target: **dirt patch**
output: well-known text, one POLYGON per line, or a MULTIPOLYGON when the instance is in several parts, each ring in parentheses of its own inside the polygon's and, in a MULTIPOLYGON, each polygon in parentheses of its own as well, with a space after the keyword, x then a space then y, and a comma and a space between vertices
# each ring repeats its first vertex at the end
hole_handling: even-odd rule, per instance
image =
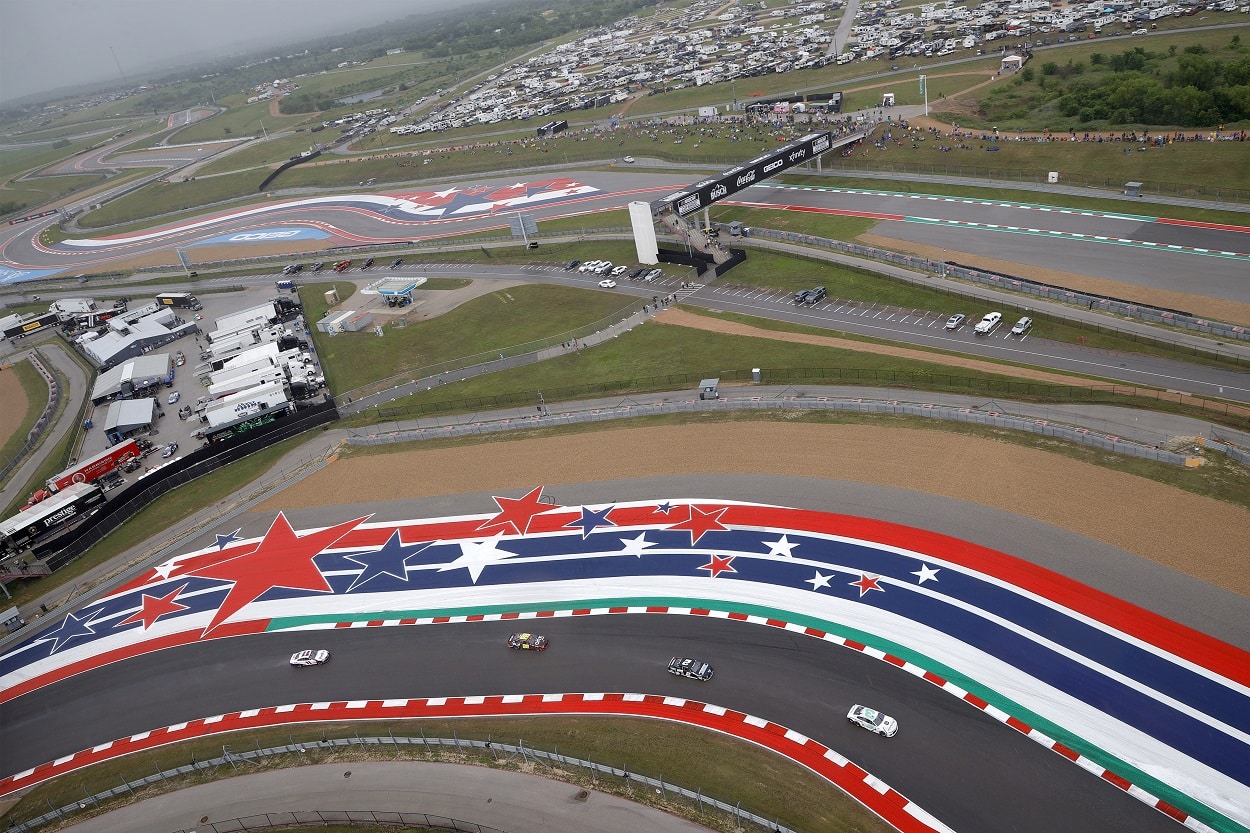
MULTIPOLYGON (((1127 299, 1143 304, 1190 311, 1200 316, 1235 324, 1250 324, 1250 304, 1149 287, 1107 279, 1039 267, 957 251, 949 247, 941 248, 914 243, 882 235, 868 233, 856 237, 857 241, 868 245, 911 254, 937 261, 948 260, 969 266, 1035 280, 1077 291, 1087 292, 1127 299)), ((1021 305, 1028 302, 1028 296, 1021 296, 1021 305)))
POLYGON ((0 446, 4 445, 17 432, 26 414, 29 402, 17 373, 12 370, 12 366, 6 365, 0 371, 0 446))
POLYGON ((561 437, 501 439, 469 447, 407 450, 388 455, 341 459, 258 506, 259 511, 272 512, 338 504, 368 495, 370 500, 387 501, 491 490, 523 491, 540 484, 573 484, 611 478, 731 474, 786 475, 868 483, 924 492, 970 502, 1035 519, 1098 540, 1240 594, 1250 595, 1250 575, 1244 568, 1244 553, 1250 552, 1250 511, 1141 478, 1004 442, 933 431, 861 425, 823 425, 750 422, 616 429, 561 437), (1029 471, 1029 478, 985 478, 983 471, 1029 471), (838 455, 811 454, 810 448, 839 448, 838 455), (681 448, 681 454, 655 454, 655 450, 681 448))

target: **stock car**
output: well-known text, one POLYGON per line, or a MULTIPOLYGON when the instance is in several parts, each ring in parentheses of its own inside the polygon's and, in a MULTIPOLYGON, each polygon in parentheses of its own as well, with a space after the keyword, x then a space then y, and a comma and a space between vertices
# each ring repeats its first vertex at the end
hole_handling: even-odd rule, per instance
POLYGON ((548 641, 546 637, 541 635, 526 632, 524 633, 514 633, 509 636, 507 643, 510 648, 514 650, 525 650, 544 651, 548 646, 548 641))
POLYGON ((694 658, 672 657, 669 662, 668 671, 672 674, 702 681, 709 681, 713 675, 713 668, 707 663, 694 658))
POLYGON ((856 704, 852 707, 847 715, 847 721, 863 728, 886 737, 892 737, 898 732, 898 725, 895 719, 865 706, 856 704))
POLYGON ((300 667, 306 667, 320 665, 326 663, 330 658, 330 651, 323 649, 318 650, 306 650, 300 651, 292 655, 289 661, 291 666, 300 667))

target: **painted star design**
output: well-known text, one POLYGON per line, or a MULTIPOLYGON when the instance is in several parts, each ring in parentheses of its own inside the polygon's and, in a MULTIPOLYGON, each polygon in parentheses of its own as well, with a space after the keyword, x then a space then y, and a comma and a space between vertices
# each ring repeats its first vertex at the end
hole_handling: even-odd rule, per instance
POLYGON ((539 485, 521 498, 517 499, 497 496, 493 497, 500 511, 496 515, 479 526, 477 531, 484 531, 500 526, 509 526, 514 534, 525 534, 534 516, 555 508, 553 504, 545 504, 541 502, 543 487, 539 485))
POLYGON ((674 507, 672 503, 667 501, 657 505, 654 511, 657 513, 663 514, 667 516, 674 507))
POLYGON ((446 199, 454 194, 459 193, 459 189, 454 187, 444 190, 434 192, 434 196, 442 199, 446 199))
POLYGON ((620 541, 623 547, 619 554, 628 555, 632 555, 640 558, 643 556, 646 549, 656 546, 656 542, 649 542, 645 540, 646 533, 644 532, 632 539, 621 538, 620 541))
POLYGON ((295 534, 284 514, 279 513, 263 539, 254 549, 190 570, 191 575, 231 582, 232 586, 205 630, 205 636, 230 617, 274 587, 331 593, 331 587, 314 562, 314 557, 337 542, 367 518, 363 517, 300 537, 295 534))
POLYGON ((707 531, 723 531, 729 529, 720 522, 720 517, 727 511, 727 507, 705 512, 694 506, 689 506, 690 514, 688 519, 666 528, 673 530, 686 530, 690 532, 692 547, 707 531))
POLYGON ((580 518, 565 525, 566 528, 582 528, 583 541, 584 541, 595 528, 602 526, 617 526, 614 522, 610 521, 607 516, 613 507, 610 506, 598 512, 582 506, 582 514, 580 518))
POLYGON ((406 559, 432 546, 430 541, 411 545, 403 545, 400 532, 397 528, 381 549, 375 551, 356 553, 346 556, 345 560, 360 564, 365 567, 348 588, 348 593, 379 575, 387 575, 407 583, 406 559))
POLYGON ((461 568, 467 569, 475 585, 485 567, 495 565, 508 558, 513 557, 515 553, 499 549, 497 545, 502 539, 502 532, 492 538, 481 542, 474 542, 466 541, 459 544, 463 554, 451 562, 438 568, 438 573, 461 568))
POLYGON ((216 546, 219 551, 223 549, 230 544, 241 539, 240 535, 241 529, 240 528, 226 535, 216 534, 216 546))
POLYGON ((95 631, 92 625, 92 620, 98 615, 99 611, 84 612, 77 615, 70 613, 59 627, 46 633, 45 637, 53 640, 53 646, 49 653, 54 653, 62 648, 72 640, 94 635, 95 631))
POLYGON ((928 565, 922 564, 920 570, 912 572, 911 574, 917 576, 919 584, 923 584, 929 580, 938 581, 937 576, 940 568, 930 568, 928 565))
POLYGON ((829 588, 832 575, 826 576, 816 570, 814 577, 805 581, 811 585, 814 592, 822 588, 829 588))
POLYGON ((859 597, 861 598, 868 592, 873 590, 884 592, 884 588, 879 585, 880 577, 862 574, 859 579, 848 584, 859 588, 859 597))
POLYGON ((787 536, 783 534, 779 540, 773 541, 762 541, 762 543, 769 546, 769 555, 772 556, 782 555, 787 558, 793 558, 792 551, 794 547, 798 546, 798 542, 789 542, 787 536))
POLYGON ((736 569, 732 567, 732 562, 736 556, 724 556, 712 555, 710 562, 698 568, 710 571, 710 577, 717 578, 721 572, 737 573, 736 569))
POLYGON ((173 600, 188 586, 184 584, 163 597, 157 597, 146 594, 142 595, 141 609, 127 618, 117 623, 117 627, 134 623, 141 622, 144 630, 150 629, 162 615, 175 613, 179 611, 189 609, 187 605, 180 604, 173 600))

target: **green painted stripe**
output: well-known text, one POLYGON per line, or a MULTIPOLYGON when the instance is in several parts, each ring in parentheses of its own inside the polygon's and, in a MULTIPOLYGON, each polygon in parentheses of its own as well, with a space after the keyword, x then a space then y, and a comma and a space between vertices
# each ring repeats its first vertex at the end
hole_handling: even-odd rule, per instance
POLYGON ((1157 222, 1160 218, 1153 216, 1073 208, 1048 204, 1041 204, 1010 200, 1001 200, 912 192, 899 192, 875 189, 840 188, 828 186, 761 184, 754 187, 769 188, 780 190, 797 190, 821 192, 862 194, 866 195, 929 199, 942 202, 962 203, 996 207, 1004 206, 1043 210, 1053 213, 1081 216, 1089 215, 1149 223, 1157 222))
POLYGON ((451 608, 402 610, 271 618, 266 631, 279 631, 312 625, 354 621, 411 619, 621 607, 701 608, 719 611, 732 611, 815 629, 866 645, 904 660, 939 676, 1050 737, 1083 756, 1222 833, 1250 833, 1250 829, 1120 759, 962 673, 950 668, 922 653, 874 634, 832 621, 765 606, 676 597, 625 597, 575 600, 543 603, 501 604, 451 608))

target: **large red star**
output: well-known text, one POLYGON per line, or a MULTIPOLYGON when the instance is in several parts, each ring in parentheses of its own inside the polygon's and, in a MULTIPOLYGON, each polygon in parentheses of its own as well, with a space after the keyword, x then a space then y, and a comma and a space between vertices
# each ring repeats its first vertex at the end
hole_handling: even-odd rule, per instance
POLYGON ((164 596, 159 598, 145 594, 142 595, 142 608, 134 614, 118 623, 118 626, 125 625, 142 621, 144 630, 148 629, 163 615, 187 609, 189 607, 173 601, 176 596, 186 588, 186 583, 164 596))
POLYGON ((284 515, 280 512, 256 549, 195 569, 193 575, 230 581, 233 585, 204 632, 209 633, 228 618, 272 588, 277 587, 314 591, 328 591, 332 589, 313 561, 315 556, 338 541, 366 518, 362 517, 302 537, 296 536, 284 515))
POLYGON ((710 571, 710 576, 715 579, 722 572, 736 573, 736 569, 731 566, 731 563, 736 556, 725 556, 711 555, 711 561, 707 564, 703 565, 698 569, 705 569, 710 571))
POLYGON ((706 513, 694 506, 689 506, 690 515, 688 519, 667 527, 672 530, 688 530, 691 535, 691 547, 697 542, 705 532, 725 530, 729 528, 720 523, 720 518, 727 510, 727 506, 706 513))
POLYGON ((541 503, 540 499, 544 486, 538 486, 519 499, 514 499, 497 496, 493 498, 500 509, 499 513, 478 527, 478 531, 485 531, 497 526, 510 526, 514 534, 524 534, 534 516, 553 509, 554 505, 541 503))
POLYGON ((884 592, 884 588, 879 585, 880 577, 862 574, 859 579, 850 583, 850 585, 859 588, 859 597, 863 597, 868 592, 873 590, 884 592))

